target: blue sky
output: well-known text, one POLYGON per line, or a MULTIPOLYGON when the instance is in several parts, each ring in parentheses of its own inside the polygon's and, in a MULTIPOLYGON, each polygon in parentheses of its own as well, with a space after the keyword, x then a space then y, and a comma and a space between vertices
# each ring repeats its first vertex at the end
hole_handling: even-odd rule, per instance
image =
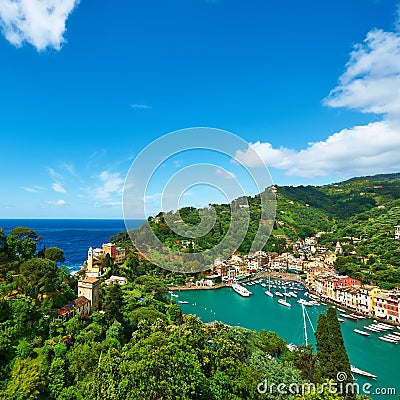
MULTIPOLYGON (((2 184, 0 191, 0 218, 120 218, 123 183, 131 163, 143 148, 164 134, 180 129, 198 126, 209 126, 233 132, 251 144, 269 167, 273 180, 278 184, 323 184, 359 175, 399 171, 400 160, 400 30, 398 1, 388 0, 283 1, 247 0, 96 1, 50 0, 0 0, 0 7, 0 121, 2 184)), ((237 149, 237 159, 247 166, 258 167, 247 148, 237 149)), ((171 171, 192 161, 193 156, 185 154, 170 162, 171 171)), ((184 200, 197 206, 207 202, 206 195, 184 200)), ((218 160, 209 154, 204 157, 209 162, 218 160)), ((226 162, 223 167, 232 171, 232 163, 226 162)))

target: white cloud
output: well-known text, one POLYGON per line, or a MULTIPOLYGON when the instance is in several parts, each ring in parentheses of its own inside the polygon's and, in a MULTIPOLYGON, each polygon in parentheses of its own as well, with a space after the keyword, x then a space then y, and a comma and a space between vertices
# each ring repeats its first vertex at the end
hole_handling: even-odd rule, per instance
POLYGON ((61 199, 60 200, 54 201, 46 201, 46 204, 52 206, 65 206, 67 204, 65 200, 61 199))
POLYGON ((119 173, 113 173, 108 171, 104 171, 99 175, 100 185, 95 188, 94 191, 95 198, 100 199, 104 199, 104 200, 108 199, 113 195, 122 193, 124 181, 121 177, 119 173))
POLYGON ((75 166, 73 164, 63 163, 62 166, 68 173, 74 177, 78 177, 78 175, 76 171, 75 166))
POLYGON ((60 193, 66 193, 66 191, 62 185, 58 183, 55 183, 52 185, 52 189, 57 192, 60 193))
POLYGON ((235 179, 235 175, 233 173, 226 170, 222 168, 217 168, 216 170, 216 174, 224 178, 225 179, 235 179))
MULTIPOLYGON (((364 126, 355 126, 330 135, 327 139, 314 143, 309 143, 307 147, 301 150, 296 150, 283 147, 274 149, 271 144, 257 142, 250 145, 268 166, 286 171, 287 175, 310 177, 333 175, 348 177, 360 174, 370 174, 399 171, 400 165, 400 32, 385 32, 381 30, 374 30, 368 33, 363 43, 355 46, 351 54, 344 73, 340 76, 338 86, 331 91, 324 104, 331 107, 345 107, 367 113, 382 114, 381 120, 364 126)), ((238 150, 235 157, 245 165, 251 167, 258 167, 261 161, 248 149, 244 151, 238 150)))
POLYGON ((346 107, 359 110, 363 112, 381 114, 400 113, 400 35, 380 30, 375 30, 368 33, 366 38, 362 44, 356 45, 353 51, 350 55, 350 61, 347 63, 346 70, 339 79, 339 85, 331 91, 329 95, 324 101, 325 104, 334 107, 346 107))
POLYGON ((20 187, 20 188, 25 191, 29 193, 36 193, 39 191, 34 188, 23 186, 20 187))
POLYGON ((274 167, 280 169, 286 169, 292 165, 292 159, 296 152, 283 147, 281 147, 275 150, 270 143, 264 143, 258 141, 250 146, 254 151, 247 149, 246 151, 238 150, 236 153, 236 159, 245 165, 249 167, 254 167, 263 166, 263 160, 267 165, 269 167, 274 167))
POLYGON ((71 12, 79 2, 79 0, 0 0, 0 24, 4 35, 9 42, 15 46, 20 47, 26 42, 34 46, 38 51, 42 51, 50 47, 59 50, 65 41, 64 36, 66 28, 66 21, 71 12))
POLYGON ((132 103, 131 108, 136 109, 151 109, 151 106, 144 104, 133 104, 132 103))

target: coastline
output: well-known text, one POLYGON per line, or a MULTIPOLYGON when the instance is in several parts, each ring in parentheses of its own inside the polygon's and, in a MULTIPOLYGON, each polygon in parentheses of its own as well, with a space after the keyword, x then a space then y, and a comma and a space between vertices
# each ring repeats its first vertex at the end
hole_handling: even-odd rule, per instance
MULTIPOLYGON (((310 293, 317 297, 321 301, 328 303, 332 306, 337 307, 339 306, 348 312, 356 314, 375 321, 386 323, 395 327, 400 327, 400 324, 390 320, 385 319, 372 315, 363 313, 348 307, 348 306, 328 297, 322 296, 310 287, 299 275, 286 273, 268 272, 261 272, 242 280, 238 284, 246 283, 255 279, 270 277, 277 280, 296 282, 302 284, 307 290, 310 293)), ((169 286, 169 290, 178 292, 182 291, 215 290, 231 287, 231 285, 226 283, 221 283, 214 286, 203 286, 187 285, 169 286)))

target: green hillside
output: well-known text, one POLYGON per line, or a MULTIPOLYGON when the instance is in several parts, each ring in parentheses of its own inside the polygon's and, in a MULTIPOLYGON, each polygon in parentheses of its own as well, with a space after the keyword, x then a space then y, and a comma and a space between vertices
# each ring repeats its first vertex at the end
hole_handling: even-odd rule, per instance
MULTIPOLYGON (((366 282, 376 283, 383 287, 392 287, 400 284, 400 241, 394 240, 394 226, 400 222, 400 173, 353 178, 343 182, 321 186, 276 186, 276 218, 270 238, 263 248, 267 251, 285 251, 284 245, 320 232, 326 232, 318 239, 321 244, 333 249, 338 240, 343 244, 345 258, 339 258, 337 266, 341 272, 354 275, 366 282)), ((191 252, 202 251, 212 247, 224 237, 229 227, 231 217, 236 218, 238 206, 243 200, 239 199, 231 206, 227 204, 218 205, 212 204, 217 214, 217 219, 213 229, 207 235, 194 240, 190 248, 181 250, 191 252)), ((260 196, 247 197, 250 214, 250 225, 245 239, 238 250, 244 254, 249 251, 252 241, 259 226, 261 213, 260 196)), ((157 217, 149 219, 152 229, 162 241, 171 247, 180 248, 180 240, 187 239, 174 233, 164 221, 164 216, 161 212, 157 217)), ((180 210, 180 222, 195 225, 199 222, 199 209, 188 207, 180 210)))

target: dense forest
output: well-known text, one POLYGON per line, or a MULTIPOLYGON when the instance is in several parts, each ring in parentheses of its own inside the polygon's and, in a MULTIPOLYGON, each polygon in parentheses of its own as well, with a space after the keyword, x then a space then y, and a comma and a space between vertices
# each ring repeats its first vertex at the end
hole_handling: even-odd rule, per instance
MULTIPOLYGON (((130 247, 127 261, 123 266, 115 265, 108 260, 108 275, 118 273, 128 274, 130 282, 125 286, 100 284, 100 311, 75 316, 65 321, 57 317, 58 307, 76 296, 77 277, 69 276, 65 267, 59 266, 63 260, 63 250, 55 248, 36 250, 39 238, 35 232, 19 226, 7 234, 1 231, 0 254, 0 400, 39 399, 75 400, 82 399, 222 399, 295 399, 295 394, 260 392, 260 383, 268 381, 269 385, 313 383, 320 385, 333 374, 323 362, 324 338, 316 354, 310 345, 289 351, 284 340, 272 332, 258 332, 239 327, 230 327, 220 323, 204 324, 196 317, 182 314, 180 307, 168 296, 166 283, 174 275, 147 263, 130 247)), ((331 394, 326 389, 322 395, 301 394, 296 398, 313 399, 340 399, 339 394, 331 394)), ((127 235, 122 233, 116 238, 122 243, 127 242, 127 235)), ((343 368, 338 357, 338 368, 343 368)))

